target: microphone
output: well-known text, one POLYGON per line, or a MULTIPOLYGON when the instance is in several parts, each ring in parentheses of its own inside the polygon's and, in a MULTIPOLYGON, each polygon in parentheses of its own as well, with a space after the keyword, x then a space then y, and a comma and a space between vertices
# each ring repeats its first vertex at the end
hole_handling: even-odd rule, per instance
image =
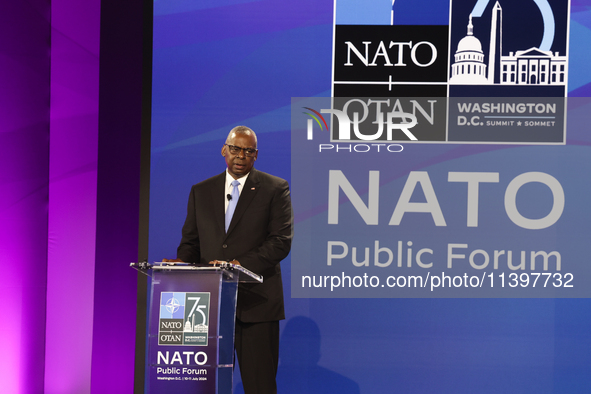
POLYGON ((232 198, 231 194, 227 194, 227 200, 230 201, 232 200, 232 198))

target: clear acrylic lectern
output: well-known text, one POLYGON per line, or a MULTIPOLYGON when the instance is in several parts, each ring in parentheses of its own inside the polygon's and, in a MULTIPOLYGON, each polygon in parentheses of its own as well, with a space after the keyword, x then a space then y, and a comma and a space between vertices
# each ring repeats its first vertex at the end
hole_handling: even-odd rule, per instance
POLYGON ((263 278, 240 266, 224 263, 218 266, 198 266, 179 263, 158 263, 153 265, 145 263, 131 265, 151 278, 148 306, 145 388, 145 393, 173 393, 177 394, 190 393, 232 394, 232 386, 234 350, 234 336, 238 282, 262 282, 263 278))

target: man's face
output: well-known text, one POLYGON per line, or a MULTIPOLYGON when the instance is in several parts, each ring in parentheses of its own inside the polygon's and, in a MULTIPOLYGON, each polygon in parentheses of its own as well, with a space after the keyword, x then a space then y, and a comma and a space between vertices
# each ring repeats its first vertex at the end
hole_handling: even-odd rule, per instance
POLYGON ((229 147, 226 145, 231 145, 243 148, 257 149, 256 141, 253 135, 248 135, 232 133, 230 137, 222 149, 222 154, 225 158, 229 173, 235 180, 249 173, 253 167, 254 163, 257 159, 258 151, 254 152, 252 156, 248 157, 245 151, 241 150, 237 153, 231 153, 229 147))

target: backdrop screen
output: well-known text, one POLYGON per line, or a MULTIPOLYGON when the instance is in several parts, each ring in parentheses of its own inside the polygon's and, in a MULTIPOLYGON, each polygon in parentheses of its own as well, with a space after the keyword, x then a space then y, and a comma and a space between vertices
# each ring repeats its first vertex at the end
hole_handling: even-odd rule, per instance
POLYGON ((287 318, 282 325, 278 379, 279 393, 525 393, 591 393, 591 310, 588 242, 591 236, 590 188, 591 140, 588 131, 591 50, 591 8, 586 0, 395 0, 297 0, 289 2, 268 0, 159 0, 154 2, 153 79, 149 261, 175 257, 191 185, 225 171, 221 148, 231 127, 247 125, 257 132, 259 153, 255 168, 289 180, 296 222, 291 255, 282 263, 287 318))

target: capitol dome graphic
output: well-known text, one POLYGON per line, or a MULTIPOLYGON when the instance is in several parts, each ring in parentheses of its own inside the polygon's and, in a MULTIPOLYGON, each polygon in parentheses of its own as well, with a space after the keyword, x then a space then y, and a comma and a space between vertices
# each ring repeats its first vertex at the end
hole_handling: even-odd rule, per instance
POLYGON ((472 16, 471 15, 467 30, 467 35, 459 41, 457 50, 454 56, 454 63, 452 66, 452 72, 450 82, 460 84, 487 84, 486 71, 487 67, 484 61, 484 55, 481 43, 473 34, 472 16))

